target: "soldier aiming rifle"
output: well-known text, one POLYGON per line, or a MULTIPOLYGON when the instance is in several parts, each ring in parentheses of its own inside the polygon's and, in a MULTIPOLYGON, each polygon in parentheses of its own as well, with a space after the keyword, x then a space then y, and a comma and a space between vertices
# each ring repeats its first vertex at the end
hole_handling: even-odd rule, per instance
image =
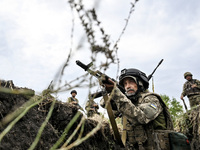
MULTIPOLYGON (((173 124, 167 107, 161 98, 158 94, 149 92, 148 90, 150 77, 148 78, 145 73, 137 69, 131 68, 122 70, 119 79, 119 83, 99 71, 93 71, 89 69, 91 62, 88 66, 84 64, 79 61, 75 62, 86 71, 88 71, 92 75, 98 78, 100 83, 103 88, 102 94, 104 103, 107 110, 108 114, 114 133, 116 141, 121 145, 129 149, 134 150, 170 150, 170 146, 171 147, 182 150, 185 148, 189 150, 191 146, 186 142, 187 138, 183 135, 173 131, 173 124), (122 115, 123 121, 123 127, 122 140, 119 134, 113 114, 113 110, 118 112, 122 115), (180 142, 180 138, 182 140, 181 145, 174 142, 177 138, 180 142), (110 96, 106 95, 110 92, 110 96)), ((93 96, 101 95, 98 93, 93 96)))

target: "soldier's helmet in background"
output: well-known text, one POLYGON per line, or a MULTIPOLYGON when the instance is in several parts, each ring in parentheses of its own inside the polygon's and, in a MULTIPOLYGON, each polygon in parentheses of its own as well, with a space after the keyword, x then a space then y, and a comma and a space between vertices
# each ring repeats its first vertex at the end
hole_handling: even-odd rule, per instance
POLYGON ((187 76, 194 76, 189 72, 185 72, 184 75, 185 80, 187 76))
POLYGON ((72 93, 76 93, 77 95, 77 91, 76 90, 72 90, 71 93, 72 95, 72 93))

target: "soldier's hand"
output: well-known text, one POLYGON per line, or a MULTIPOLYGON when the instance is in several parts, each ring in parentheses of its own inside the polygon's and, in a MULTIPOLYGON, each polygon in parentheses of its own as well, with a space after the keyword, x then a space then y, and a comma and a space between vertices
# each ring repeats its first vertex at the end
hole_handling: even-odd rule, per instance
POLYGON ((183 100, 184 100, 183 97, 183 95, 181 95, 180 99, 183 100))
POLYGON ((194 84, 190 87, 194 88, 197 87, 197 86, 198 85, 194 84))
POLYGON ((74 101, 71 103, 75 104, 79 104, 77 102, 74 101))

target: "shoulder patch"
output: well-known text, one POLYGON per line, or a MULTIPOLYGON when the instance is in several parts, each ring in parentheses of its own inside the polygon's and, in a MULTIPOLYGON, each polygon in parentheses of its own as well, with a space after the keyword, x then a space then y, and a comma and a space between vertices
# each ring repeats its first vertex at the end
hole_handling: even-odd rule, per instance
POLYGON ((143 109, 144 115, 145 113, 146 118, 151 120, 158 116, 159 114, 159 110, 158 106, 155 105, 157 104, 148 103, 144 103, 146 104, 142 104, 139 106, 142 111, 143 109))
POLYGON ((158 109, 156 108, 158 107, 153 104, 152 104, 149 106, 155 109, 158 109))

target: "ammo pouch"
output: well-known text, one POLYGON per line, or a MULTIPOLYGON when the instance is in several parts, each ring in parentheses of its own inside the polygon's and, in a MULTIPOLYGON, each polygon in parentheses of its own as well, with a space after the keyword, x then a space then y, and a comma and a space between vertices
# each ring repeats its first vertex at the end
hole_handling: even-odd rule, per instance
POLYGON ((127 132, 128 140, 132 146, 136 144, 136 142, 139 148, 139 150, 143 150, 144 149, 143 146, 143 142, 144 144, 147 140, 147 135, 143 127, 144 126, 139 125, 141 126, 137 126, 133 128, 131 127, 133 126, 127 126, 127 132))
POLYGON ((170 130, 154 130, 153 137, 155 144, 155 149, 158 150, 170 150, 169 135, 170 132, 173 132, 170 130))
POLYGON ((155 149, 158 150, 189 150, 191 149, 190 146, 188 139, 184 134, 170 130, 156 130, 154 131, 154 135, 155 149))

